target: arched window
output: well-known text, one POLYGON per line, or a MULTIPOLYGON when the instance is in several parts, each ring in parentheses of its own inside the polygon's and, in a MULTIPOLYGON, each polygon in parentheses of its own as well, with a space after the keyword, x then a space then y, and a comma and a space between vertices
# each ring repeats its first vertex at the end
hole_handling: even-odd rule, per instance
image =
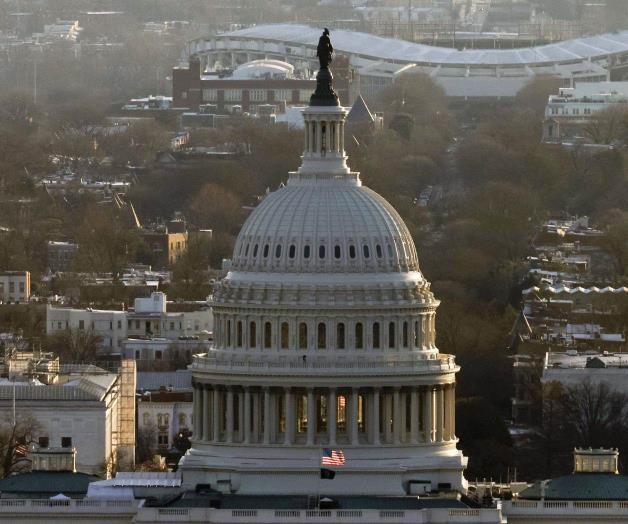
POLYGON ((376 247, 376 254, 377 258, 381 259, 383 255, 382 248, 380 244, 377 244, 376 247))
POLYGON ((387 244, 387 247, 388 255, 391 259, 393 256, 393 250, 391 245, 389 244, 387 244))
POLYGON ((403 347, 407 349, 409 341, 408 332, 408 322, 404 320, 402 328, 402 337, 403 347))
POLYGON ((288 349, 289 345, 289 326, 288 322, 283 322, 281 325, 281 348, 284 349, 288 349))
POLYGON ((304 248, 304 255, 303 253, 304 259, 309 259, 310 257, 310 247, 309 245, 305 245, 304 248))
POLYGON ((162 414, 158 414, 157 417, 157 422, 158 426, 163 426, 163 416, 162 414))
POLYGON ((179 428, 183 428, 187 427, 187 417, 185 413, 180 413, 178 417, 179 428))
POLYGON ((163 356, 162 352, 161 350, 157 350, 156 352, 155 350, 155 360, 162 360, 163 356))
POLYGON ((320 245, 319 248, 319 259, 324 259, 326 255, 325 245, 320 245))
POLYGON ((247 242, 244 255, 245 257, 248 256, 249 252, 249 247, 250 247, 248 243, 247 242))
POLYGON ((326 347, 326 325, 324 322, 320 322, 319 324, 318 322, 317 333, 317 345, 318 349, 325 349, 326 347))
POLYGON ((334 255, 335 259, 340 259, 341 257, 341 249, 339 245, 335 245, 334 250, 334 255))
POLYGON ((296 247, 293 243, 289 248, 289 257, 290 259, 294 259, 296 254, 296 247))
POLYGON ((236 343, 237 347, 242 347, 243 341, 243 330, 242 321, 238 321, 236 325, 236 343))
POLYGON ((355 348, 358 349, 363 349, 363 325, 361 322, 357 322, 355 326, 355 348))
POLYGON ((337 324, 337 330, 336 336, 337 334, 336 347, 338 349, 345 349, 345 324, 341 322, 337 324))
POLYGON ((263 257, 266 258, 268 257, 269 253, 269 244, 265 244, 263 250, 263 257))
POLYGON ((302 349, 307 349, 308 347, 308 334, 307 325, 304 321, 299 324, 299 348, 302 349))
POLYGON ((272 344, 272 326, 270 322, 265 322, 264 327, 264 348, 271 348, 272 344))
POLYGON ((256 323, 255 321, 251 321, 249 327, 249 347, 254 348, 256 347, 256 323))
POLYGON ((370 250, 368 245, 363 245, 363 255, 365 259, 369 259, 370 257, 370 250))
POLYGON ((388 336, 388 347, 390 348, 394 348, 395 346, 395 323, 390 321, 389 325, 388 336))
POLYGON ((232 342, 231 335, 231 327, 232 325, 231 320, 227 320, 227 347, 231 347, 232 342))
POLYGON ((278 244, 275 249, 275 256, 276 258, 280 258, 281 256, 282 248, 281 244, 278 244))
POLYGON ((149 425, 150 423, 150 414, 148 413, 144 413, 143 416, 143 424, 145 425, 149 425))
POLYGON ((354 245, 350 245, 349 248, 349 256, 351 259, 355 259, 356 257, 356 250, 354 245))
POLYGON ((379 349, 380 347, 380 323, 378 322, 374 322, 372 327, 373 347, 375 349, 379 349))
POLYGON ((253 253, 253 257, 256 258, 258 254, 258 246, 259 248, 258 244, 255 244, 254 246, 253 253))

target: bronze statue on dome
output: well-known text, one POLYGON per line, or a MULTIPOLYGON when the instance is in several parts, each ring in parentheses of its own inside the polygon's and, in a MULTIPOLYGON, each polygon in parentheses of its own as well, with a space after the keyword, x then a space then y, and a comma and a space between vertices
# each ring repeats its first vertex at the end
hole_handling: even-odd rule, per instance
POLYGON ((319 58, 320 68, 323 69, 328 69, 332 61, 333 47, 329 35, 330 34, 328 29, 325 27, 323 33, 319 39, 319 42, 317 48, 317 57, 319 58))

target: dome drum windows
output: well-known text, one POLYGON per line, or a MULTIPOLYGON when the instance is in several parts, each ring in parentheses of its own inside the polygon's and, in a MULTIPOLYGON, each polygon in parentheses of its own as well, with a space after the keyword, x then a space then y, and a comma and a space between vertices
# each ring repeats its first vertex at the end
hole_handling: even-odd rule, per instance
POLYGON ((326 255, 326 249, 325 245, 321 244, 318 249, 318 256, 321 260, 325 259, 326 255))
POLYGON ((326 323, 320 322, 317 327, 317 349, 327 349, 327 334, 326 323))
POLYGON ((337 324, 336 329, 336 348, 339 349, 345 349, 345 323, 341 322, 337 324))
POLYGON ((291 260, 295 258, 296 254, 296 246, 295 244, 291 244, 288 251, 288 255, 291 260))
POLYGON ((353 260, 356 258, 356 249, 354 244, 350 244, 349 247, 349 258, 353 260))
POLYGON ((249 347, 253 349, 257 347, 257 336, 256 329, 257 325, 255 321, 251 321, 249 325, 249 347))
POLYGON ((275 248, 275 258, 280 258, 282 253, 282 246, 281 244, 277 244, 275 248))
POLYGON ((281 349, 288 349, 289 347, 289 326, 288 322, 282 322, 281 325, 281 332, 280 339, 281 337, 280 343, 281 349))
POLYGON ((355 324, 355 349, 363 349, 364 347, 363 325, 360 321, 355 324))
POLYGON ((335 245, 334 248, 334 257, 337 261, 338 260, 341 258, 341 249, 340 245, 335 245))
POLYGON ((363 248, 363 255, 365 259, 369 259, 370 257, 370 249, 368 245, 364 243, 363 248))
POLYGON ((272 326, 271 322, 265 322, 264 325, 264 348, 268 349, 272 347, 272 326))
POLYGON ((265 244, 263 250, 263 258, 268 258, 269 252, 269 244, 265 244))
POLYGON ((299 349, 308 349, 308 328, 306 323, 302 321, 299 325, 299 349))
POLYGON ((395 330, 396 332, 396 327, 395 322, 389 322, 388 331, 388 347, 391 349, 395 348, 396 342, 396 335, 395 330))
POLYGON ((307 260, 310 258, 311 254, 311 249, 309 244, 305 244, 303 250, 303 258, 307 260))
POLYGON ((380 349, 381 345, 380 340, 380 323, 378 322, 374 322, 372 326, 372 339, 373 337, 372 347, 375 349, 380 349))

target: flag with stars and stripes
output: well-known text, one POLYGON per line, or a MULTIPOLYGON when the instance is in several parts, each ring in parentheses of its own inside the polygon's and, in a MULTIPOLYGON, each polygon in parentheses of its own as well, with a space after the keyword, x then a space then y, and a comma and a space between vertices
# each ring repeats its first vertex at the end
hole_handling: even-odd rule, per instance
POLYGON ((321 465, 326 466, 341 466, 345 464, 346 460, 344 454, 341 450, 326 448, 322 449, 321 465))

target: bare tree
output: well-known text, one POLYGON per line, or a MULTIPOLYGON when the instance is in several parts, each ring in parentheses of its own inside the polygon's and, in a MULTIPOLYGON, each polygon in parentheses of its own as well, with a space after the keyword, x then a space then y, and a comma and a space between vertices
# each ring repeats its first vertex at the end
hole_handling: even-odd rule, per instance
POLYGON ((102 337, 92 330, 68 329, 55 334, 48 338, 46 346, 48 350, 53 352, 59 356, 62 361, 67 362, 91 362, 95 360, 96 355, 102 344, 102 337))
POLYGON ((17 472, 26 470, 31 466, 25 457, 28 446, 35 441, 35 435, 41 430, 41 426, 31 413, 18 411, 15 415, 15 421, 12 413, 5 415, 0 423, 0 475, 4 478, 17 472))

